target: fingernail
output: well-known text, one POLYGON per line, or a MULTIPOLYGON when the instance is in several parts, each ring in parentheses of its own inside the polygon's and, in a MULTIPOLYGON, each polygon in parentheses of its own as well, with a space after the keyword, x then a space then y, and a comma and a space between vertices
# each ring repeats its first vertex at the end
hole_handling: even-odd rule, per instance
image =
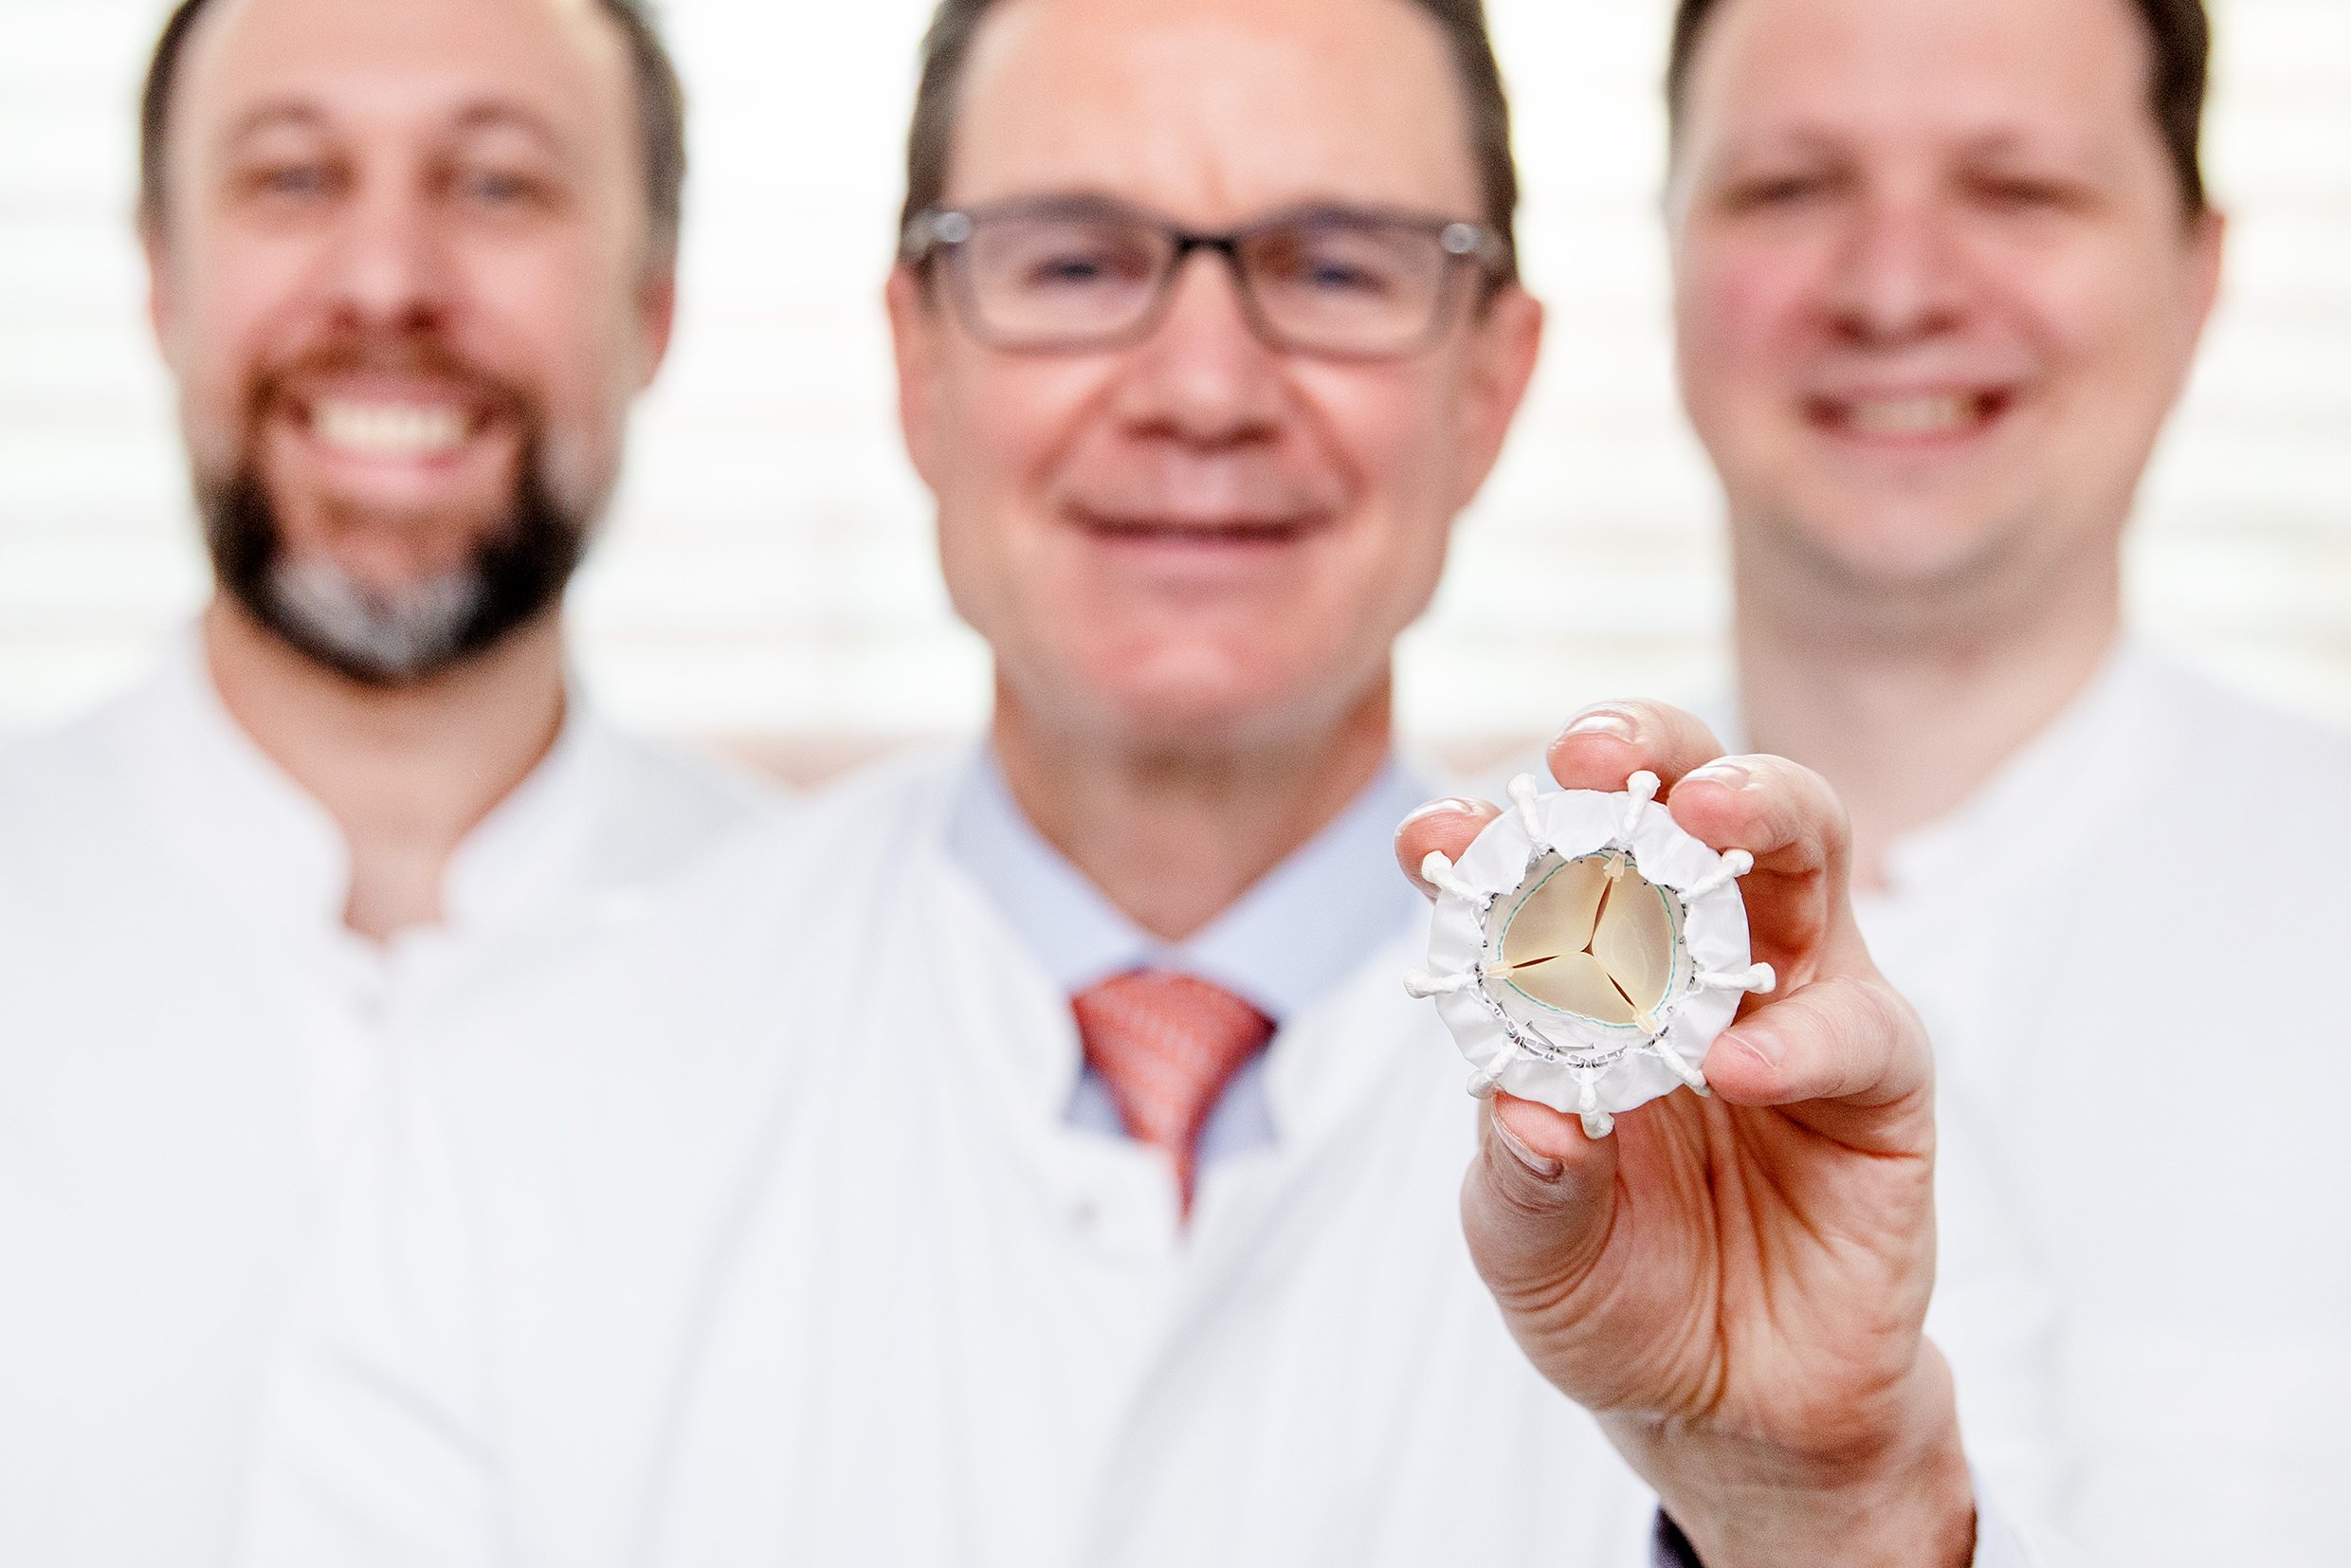
POLYGON ((1742 1028, 1727 1036, 1736 1047, 1744 1050, 1767 1067, 1776 1070, 1785 1059, 1786 1049, 1784 1044, 1773 1033, 1758 1029, 1742 1028))
POLYGON ((1723 758, 1694 770, 1686 775, 1686 781, 1702 781, 1719 784, 1733 790, 1745 789, 1752 778, 1747 768, 1723 758))
POLYGON ((1572 720, 1560 732, 1559 738, 1573 736, 1604 735, 1629 743, 1637 738, 1637 728, 1629 717, 1617 711, 1606 709, 1593 709, 1572 720))
POLYGON ((1540 1179, 1546 1181, 1558 1180, 1564 1173, 1563 1161, 1540 1155, 1512 1133, 1498 1114, 1489 1118, 1491 1125, 1500 1142, 1520 1163, 1540 1179))
POLYGON ((1415 809, 1403 820, 1408 823, 1434 814, 1449 813, 1476 815, 1478 809, 1471 801, 1458 797, 1449 797, 1429 802, 1415 809))

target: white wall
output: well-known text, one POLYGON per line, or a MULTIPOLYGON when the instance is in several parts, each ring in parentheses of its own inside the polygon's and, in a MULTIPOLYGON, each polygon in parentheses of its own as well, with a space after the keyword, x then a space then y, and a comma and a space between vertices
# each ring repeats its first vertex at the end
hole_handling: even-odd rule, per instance
MULTIPOLYGON (((574 599, 581 659, 611 707, 655 729, 709 734, 888 735, 965 727, 984 711, 985 654, 949 614, 931 562, 928 510, 897 446, 878 288, 891 246, 904 112, 925 0, 668 0, 671 35, 696 105, 683 327, 667 372, 643 410, 622 501, 574 599)), ((1592 695, 1690 691, 1721 678, 1725 611, 1715 491, 1672 403, 1657 223, 1664 0, 1489 0, 1519 114, 1527 272, 1553 309, 1547 362, 1501 470, 1463 529, 1449 587, 1408 644, 1401 692, 1407 724, 1427 737, 1530 733, 1592 695), (1506 629, 1467 612, 1470 603, 1508 607, 1506 629)), ((0 0, 0 725, 65 713, 133 675, 204 592, 165 380, 144 334, 141 272, 130 234, 137 82, 163 6, 156 0, 0 0)), ((2221 46, 2207 161, 2233 218, 2231 283, 2199 374, 2144 495, 2130 585, 2137 619, 2207 664, 2304 709, 2351 721, 2351 0, 2215 0, 2221 46)))

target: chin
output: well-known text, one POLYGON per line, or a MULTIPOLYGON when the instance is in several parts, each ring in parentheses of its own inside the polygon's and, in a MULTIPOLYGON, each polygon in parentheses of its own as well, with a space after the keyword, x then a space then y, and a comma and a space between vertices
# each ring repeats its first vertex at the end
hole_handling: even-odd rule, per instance
POLYGON ((1858 590, 1912 594, 1957 588, 1996 570, 2017 532, 1981 506, 1932 505, 1904 502, 1826 505, 1777 531, 1797 558, 1811 557, 1818 576, 1858 590))

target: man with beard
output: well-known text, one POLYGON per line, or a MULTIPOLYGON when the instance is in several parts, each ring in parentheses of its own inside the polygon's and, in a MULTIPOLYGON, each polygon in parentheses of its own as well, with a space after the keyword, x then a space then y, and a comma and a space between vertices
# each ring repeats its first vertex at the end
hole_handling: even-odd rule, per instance
POLYGON ((0 1561, 53 1568, 210 1566, 223 1559, 251 1435, 264 1347, 322 1213, 352 1106, 404 1016, 591 930, 756 811, 756 797, 720 776, 613 735, 567 688, 557 602, 616 476, 628 406, 661 360, 670 322, 683 154, 681 98, 658 39, 622 0, 193 0, 171 17, 145 94, 143 234, 152 264, 154 325, 174 374, 218 593, 146 687, 76 725, 0 753, 0 1561))
POLYGON ((2351 943, 2350 742, 2193 678, 2123 629, 2121 544, 2147 460, 2186 378, 2219 281, 2222 230, 2197 165, 2209 29, 2197 0, 1682 0, 1674 37, 1671 222, 1683 395, 1723 483, 1736 573, 1740 709, 1748 741, 1817 767, 1851 808, 1861 928, 1936 1036, 1945 1143, 1993 1173, 2005 1217, 2044 1277, 2056 1325, 2040 1380, 2056 1420, 2045 1504, 2081 1545, 2116 1563, 2312 1563, 2351 1561, 2351 1517, 2335 1498, 2351 1453, 2341 1416, 2351 1396, 2351 1189, 2337 1166, 2351 1040, 2332 982, 2351 943))
MULTIPOLYGON (((928 1568, 1640 1562, 1656 1507, 1588 1416, 1528 1366, 1469 1263, 1459 1193, 1556 1225, 1564 1174, 1484 1113, 1443 1026, 1401 983, 1428 954, 1426 914, 1391 859, 1394 828, 1431 790, 1391 733, 1393 642, 1434 590, 1453 520, 1485 478, 1534 365, 1540 311, 1516 282, 1507 107, 1475 0, 946 0, 932 25, 911 137, 902 258, 888 283, 909 453, 935 495, 948 588, 996 655, 996 710, 985 746, 883 766, 683 882, 627 935, 479 1006, 409 1072, 273 1403, 247 1566, 919 1564, 928 1568)), ((1727 1122, 1685 1092, 1620 1119, 1654 1260, 1731 1259, 1721 1278, 1649 1267, 1543 1368, 1601 1407, 1715 1564, 1999 1561, 2007 1535, 1978 1523, 1942 1360, 1919 1336, 1932 1273, 1932 1100, 1924 1038, 1850 934, 1840 812, 1817 780, 1784 762, 1704 770, 1714 751, 1685 715, 1631 706, 1576 723, 1552 758, 1559 779, 1614 790, 1654 767, 1686 824, 1756 855, 1755 934, 1788 990, 1715 1049, 1727 1122), (1713 1126, 1745 1208, 1693 1215, 1709 1182, 1656 1153, 1713 1126), (1642 1409, 1668 1409, 1678 1442, 1642 1444, 1642 1409)), ((1415 832, 1471 825, 1452 802, 1413 817, 1415 832)))

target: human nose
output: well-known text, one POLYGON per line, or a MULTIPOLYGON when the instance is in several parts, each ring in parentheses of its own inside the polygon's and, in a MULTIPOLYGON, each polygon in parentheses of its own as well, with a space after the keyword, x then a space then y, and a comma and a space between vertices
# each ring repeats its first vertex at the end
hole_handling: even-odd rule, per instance
POLYGON ((318 284, 332 314, 348 326, 375 330, 413 331, 435 325, 446 314, 453 294, 454 274, 430 193, 409 181, 388 175, 362 183, 345 208, 323 258, 318 284))
POLYGON ((1166 309, 1152 335, 1137 349, 1118 390, 1118 411, 1130 425, 1169 432, 1196 445, 1225 445, 1265 434, 1279 420, 1283 400, 1278 354, 1264 343, 1251 324, 1230 260, 1214 250, 1198 249, 1179 264, 1166 309))
POLYGON ((1950 217, 1928 193, 1872 193, 1858 204, 1832 265, 1828 300, 1836 325, 1848 336, 1868 343, 1899 343, 1929 337, 1955 324, 1964 312, 1968 292, 1964 252, 1950 217))

